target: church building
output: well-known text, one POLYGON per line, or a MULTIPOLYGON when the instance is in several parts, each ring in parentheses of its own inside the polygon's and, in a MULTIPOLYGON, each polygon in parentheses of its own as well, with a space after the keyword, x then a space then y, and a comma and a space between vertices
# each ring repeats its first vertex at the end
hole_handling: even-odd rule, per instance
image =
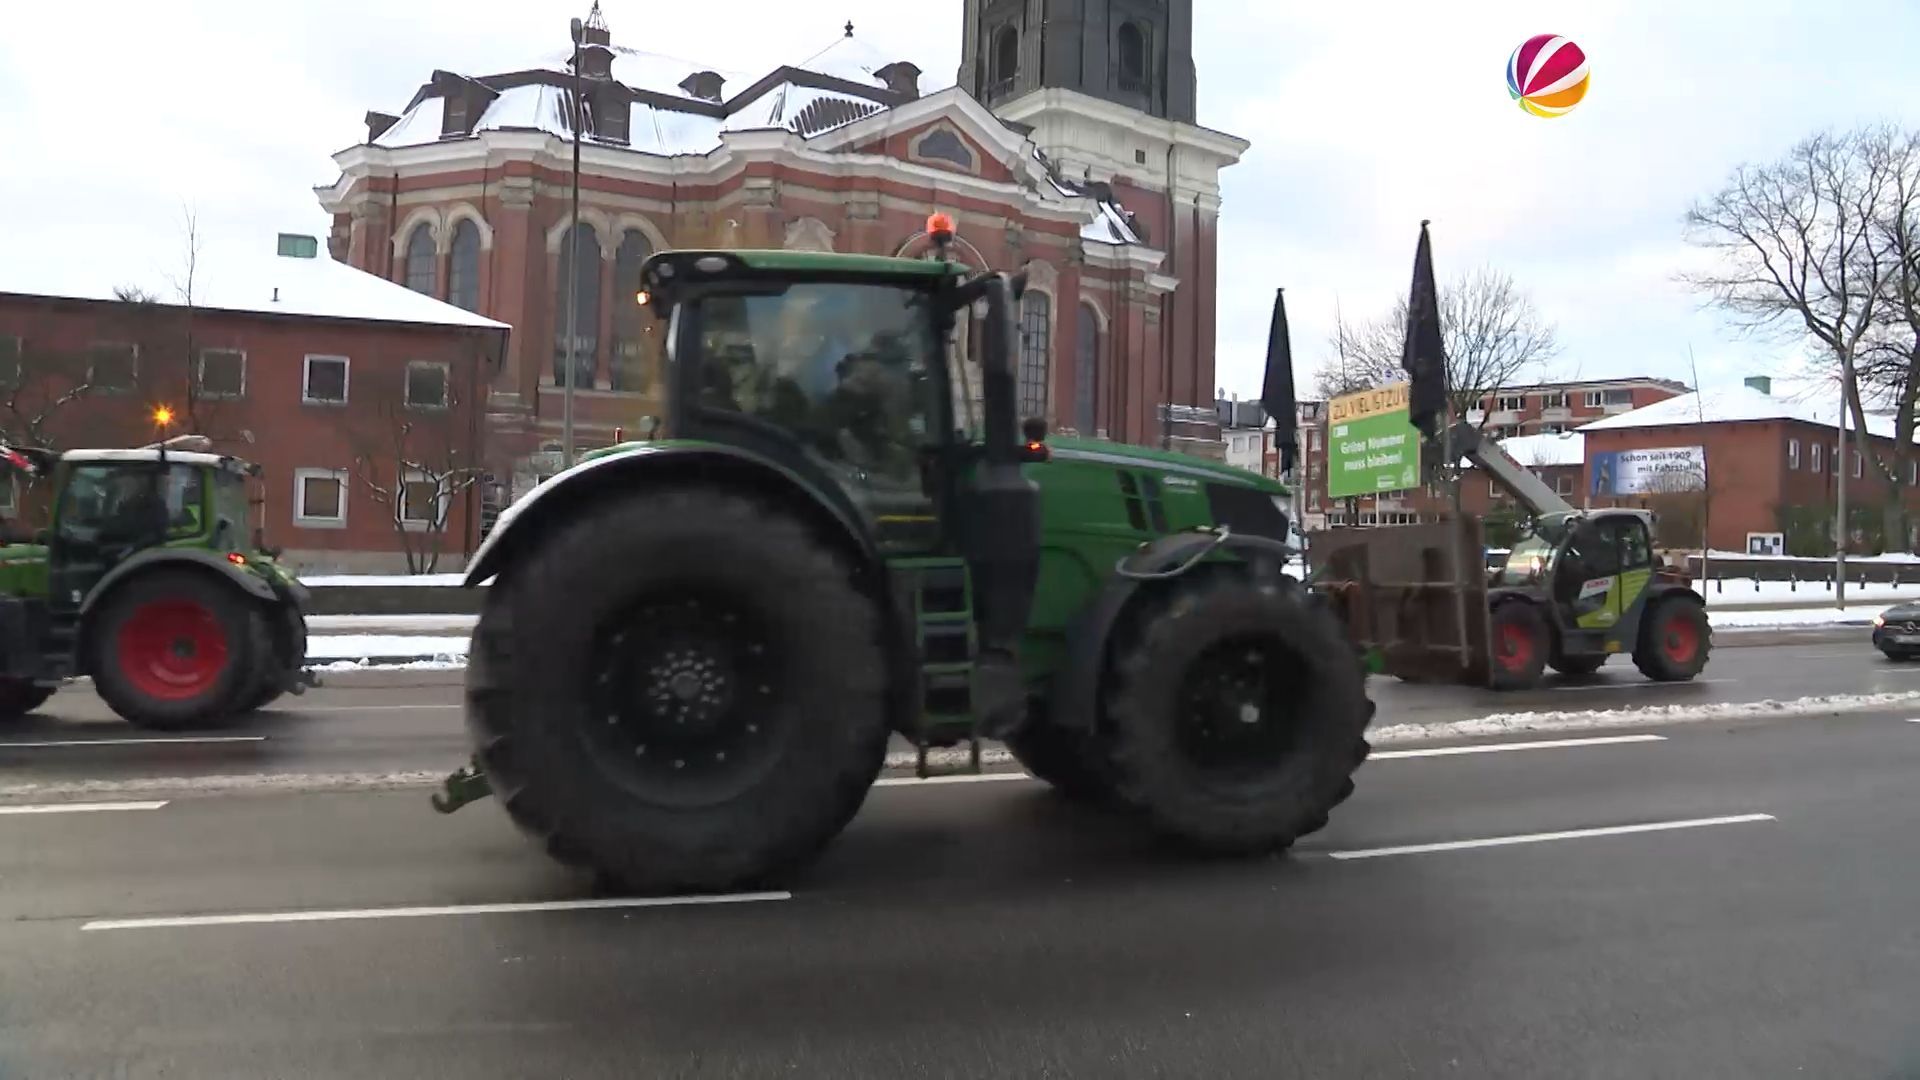
MULTIPOLYGON (((1020 408, 1057 431, 1220 457, 1214 358, 1220 170, 1238 161, 1249 143, 1197 125, 1191 0, 964 0, 963 59, 955 83, 936 90, 909 57, 868 43, 847 23, 828 46, 765 73, 738 73, 627 48, 595 7, 579 38, 521 69, 484 75, 436 69, 400 110, 368 113, 363 141, 334 155, 339 178, 315 191, 334 223, 327 243, 335 258, 514 327, 508 354, 486 391, 485 450, 497 507, 558 468, 567 359, 574 356, 576 445, 581 451, 644 433, 661 408, 662 330, 635 303, 640 263, 660 248, 754 247, 911 256, 927 253, 926 218, 939 210, 957 222, 957 257, 977 267, 1028 271, 1019 363, 1020 408), (574 116, 579 116, 579 220, 571 212, 574 116), (574 295, 572 348, 567 337, 568 294, 574 295)), ((959 356, 978 349, 962 329, 959 356)))

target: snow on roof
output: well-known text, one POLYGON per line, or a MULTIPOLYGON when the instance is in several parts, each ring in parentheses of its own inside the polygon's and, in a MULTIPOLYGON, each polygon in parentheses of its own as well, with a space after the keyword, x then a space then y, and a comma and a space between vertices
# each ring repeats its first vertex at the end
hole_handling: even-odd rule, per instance
POLYGON ((876 74, 890 64, 900 61, 902 57, 889 55, 852 34, 850 29, 825 48, 793 66, 802 69, 865 85, 884 87, 886 83, 876 74))
POLYGON ((1506 453, 1523 466, 1540 467, 1581 465, 1585 462, 1584 437, 1575 431, 1563 434, 1547 433, 1515 437, 1499 440, 1498 444, 1506 453))
POLYGON ((724 131, 736 131, 777 128, 793 131, 804 136, 816 135, 881 111, 885 106, 869 100, 788 81, 780 84, 740 107, 720 126, 724 131))
POLYGON ((391 148, 437 142, 442 134, 444 98, 426 98, 405 112, 396 123, 374 140, 374 145, 391 148))
MULTIPOLYGON (((116 448, 67 451, 61 455, 64 460, 76 462, 135 462, 158 461, 161 457, 158 449, 136 448, 116 448)), ((167 462, 200 466, 218 466, 231 459, 223 455, 194 451, 168 451, 165 455, 167 462)))
MULTIPOLYGON (((506 325, 330 259, 323 244, 316 258, 296 258, 209 242, 199 252, 193 286, 193 303, 197 309, 447 326, 507 329, 506 325)), ((44 258, 30 249, 8 245, 0 255, 0 293, 91 300, 115 300, 117 288, 130 287, 144 291, 160 304, 181 305, 185 301, 170 269, 44 258)))
MULTIPOLYGON (((1825 394, 1825 400, 1765 393, 1744 384, 1730 384, 1669 398, 1651 405, 1609 417, 1581 426, 1582 431, 1617 430, 1661 426, 1690 426, 1695 424, 1789 420, 1838 429, 1839 403, 1834 394, 1825 394)), ((1894 417, 1869 412, 1866 426, 1872 434, 1891 438, 1895 432, 1894 417)), ((1848 429, 1854 428, 1849 418, 1848 429)))
POLYGON ((541 84, 503 88, 475 123, 475 130, 526 129, 545 131, 566 136, 570 134, 566 93, 559 87, 541 84))
MULTIPOLYGON (((719 75, 737 91, 748 87, 757 77, 737 70, 716 67, 662 54, 616 45, 612 49, 611 75, 614 80, 634 89, 696 101, 680 84, 693 74, 709 71, 719 75)), ((571 74, 572 49, 545 54, 532 69, 571 74)))
POLYGON ((1081 239, 1108 244, 1139 244, 1138 237, 1117 207, 1113 203, 1101 202, 1095 219, 1081 228, 1081 239))

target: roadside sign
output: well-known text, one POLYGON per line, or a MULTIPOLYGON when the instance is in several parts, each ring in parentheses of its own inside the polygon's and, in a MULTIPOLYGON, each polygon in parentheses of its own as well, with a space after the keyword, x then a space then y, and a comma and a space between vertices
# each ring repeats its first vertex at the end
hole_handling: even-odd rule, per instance
POLYGON ((1328 497, 1337 498, 1415 488, 1419 483, 1419 434, 1409 420, 1409 383, 1402 382, 1330 399, 1328 406, 1329 428, 1328 497))

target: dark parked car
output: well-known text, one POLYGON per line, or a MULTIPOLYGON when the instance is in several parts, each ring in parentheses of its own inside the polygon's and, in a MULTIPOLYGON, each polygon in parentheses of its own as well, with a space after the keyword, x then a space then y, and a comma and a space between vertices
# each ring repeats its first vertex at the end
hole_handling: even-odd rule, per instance
POLYGON ((1903 603, 1889 608, 1875 617, 1872 638, 1873 644, 1891 659, 1900 660, 1920 657, 1920 603, 1903 603))

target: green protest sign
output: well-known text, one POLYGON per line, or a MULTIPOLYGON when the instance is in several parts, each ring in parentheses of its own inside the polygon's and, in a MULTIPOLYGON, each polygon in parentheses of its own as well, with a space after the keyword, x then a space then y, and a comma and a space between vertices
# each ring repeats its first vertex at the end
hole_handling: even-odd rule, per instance
POLYGON ((1413 488, 1419 485, 1419 434, 1408 418, 1408 383, 1399 383, 1333 398, 1329 403, 1329 453, 1326 488, 1331 499, 1413 488))

